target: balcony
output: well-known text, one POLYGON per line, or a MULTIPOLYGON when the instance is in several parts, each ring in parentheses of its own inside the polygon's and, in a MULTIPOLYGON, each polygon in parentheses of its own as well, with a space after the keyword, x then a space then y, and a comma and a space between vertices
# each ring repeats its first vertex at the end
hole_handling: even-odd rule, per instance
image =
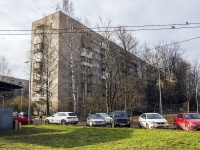
POLYGON ((43 92, 42 87, 37 87, 32 90, 36 93, 40 93, 43 92))
POLYGON ((42 67, 36 67, 38 68, 33 68, 33 72, 35 73, 39 73, 38 74, 42 72, 42 67))
POLYGON ((82 53, 81 51, 81 56, 88 57, 86 58, 92 59, 92 53, 91 51, 88 55, 87 53, 83 51, 82 53))
POLYGON ((92 64, 91 64, 87 62, 81 62, 81 65, 88 66, 88 67, 92 67, 92 64))
POLYGON ((35 54, 38 53, 42 53, 43 51, 43 49, 34 49, 33 53, 35 54))
POLYGON ((102 41, 100 44, 101 44, 101 48, 104 49, 106 49, 108 47, 107 44, 102 41))
POLYGON ((32 44, 38 44, 43 43, 43 36, 44 35, 38 34, 34 36, 34 43, 32 44))
POLYGON ((42 43, 37 43, 39 44, 34 44, 34 51, 33 49, 34 54, 43 52, 42 43))
POLYGON ((40 78, 37 78, 33 79, 33 83, 34 82, 38 84, 42 82, 42 79, 40 78))
POLYGON ((43 30, 44 28, 48 28, 50 26, 48 25, 43 23, 39 24, 39 22, 37 27, 36 25, 36 30, 43 30))
POLYGON ((97 48, 94 48, 93 50, 98 53, 101 53, 101 50, 97 48))
POLYGON ((41 52, 37 52, 39 53, 35 53, 33 57, 33 58, 35 62, 40 64, 40 63, 44 62, 44 54, 41 52))
POLYGON ((100 65, 97 63, 93 63, 93 67, 98 68, 100 68, 100 65))

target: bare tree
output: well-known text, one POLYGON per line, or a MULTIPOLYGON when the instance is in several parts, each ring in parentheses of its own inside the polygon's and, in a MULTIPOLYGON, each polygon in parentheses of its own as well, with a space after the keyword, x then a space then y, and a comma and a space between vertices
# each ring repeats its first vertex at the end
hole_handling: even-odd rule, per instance
POLYGON ((120 25, 118 27, 117 33, 116 31, 117 37, 117 41, 119 41, 119 45, 125 50, 133 54, 134 55, 138 56, 139 55, 139 51, 137 49, 139 42, 132 34, 128 32, 126 28, 120 25))
POLYGON ((60 6, 60 3, 57 3, 56 10, 57 11, 61 11, 67 15, 71 17, 74 17, 74 9, 73 2, 72 2, 69 0, 62 0, 62 4, 60 6))
POLYGON ((123 64, 124 65, 123 68, 125 69, 125 73, 124 82, 125 83, 124 88, 124 96, 125 94, 124 101, 124 110, 127 111, 127 101, 128 95, 133 91, 129 89, 130 88, 132 89, 134 87, 132 86, 130 87, 128 89, 128 82, 129 84, 130 82, 129 78, 131 80, 137 78, 135 75, 135 78, 130 78, 129 70, 132 66, 131 65, 132 60, 130 60, 133 58, 128 56, 132 54, 134 55, 138 55, 139 54, 137 48, 139 42, 138 41, 132 34, 127 32, 126 28, 123 27, 119 25, 118 32, 116 32, 117 36, 117 41, 119 41, 119 45, 125 50, 125 58, 126 58, 123 64))
POLYGON ((104 67, 103 68, 103 74, 105 81, 105 89, 106 109, 107 113, 111 111, 112 111, 112 103, 113 96, 112 98, 112 93, 116 93, 115 92, 111 90, 113 90, 113 86, 116 87, 113 84, 113 80, 116 73, 116 71, 113 71, 116 69, 115 62, 115 57, 113 49, 111 47, 111 41, 113 40, 113 36, 111 31, 112 29, 112 21, 110 17, 107 17, 106 21, 105 21, 100 17, 99 16, 100 23, 98 24, 97 25, 99 31, 103 37, 103 41, 101 43, 101 49, 102 47, 104 57, 103 60, 104 67))
POLYGON ((194 87, 195 93, 194 91, 195 95, 196 105, 197 109, 197 113, 198 113, 199 107, 198 108, 199 104, 198 97, 198 93, 200 81, 200 66, 198 62, 199 61, 194 61, 194 63, 192 65, 192 72, 194 79, 194 87))
POLYGON ((11 69, 9 67, 9 63, 4 56, 0 56, 0 80, 3 81, 7 81, 7 76, 10 76, 11 74, 11 69))
MULTIPOLYGON (((167 111, 167 104, 169 104, 175 102, 176 100, 177 91, 179 91, 179 88, 177 88, 176 84, 179 84, 178 81, 179 80, 177 76, 176 78, 177 69, 179 62, 182 62, 182 57, 183 51, 180 46, 181 45, 175 44, 169 44, 165 43, 167 44, 159 44, 154 47, 154 49, 149 49, 147 45, 143 46, 145 47, 143 53, 143 59, 144 59, 149 63, 154 66, 158 69, 161 70, 161 82, 162 100, 166 105, 165 104, 166 108, 165 108, 167 111)), ((157 73, 155 72, 154 76, 155 80, 158 78, 158 71, 157 73)))

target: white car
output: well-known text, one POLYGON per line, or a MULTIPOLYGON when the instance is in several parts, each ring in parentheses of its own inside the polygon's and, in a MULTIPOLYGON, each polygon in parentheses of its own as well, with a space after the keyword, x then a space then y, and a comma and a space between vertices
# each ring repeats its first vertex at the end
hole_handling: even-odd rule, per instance
POLYGON ((76 125, 78 123, 78 119, 77 115, 73 112, 59 112, 55 113, 55 114, 51 116, 46 118, 45 120, 45 124, 55 123, 60 124, 72 124, 76 125))
POLYGON ((112 117, 109 117, 111 116, 107 113, 98 113, 96 114, 100 114, 104 119, 106 123, 106 124, 110 124, 112 120, 112 117))
POLYGON ((139 127, 143 127, 148 129, 155 128, 163 127, 165 128, 169 126, 169 125, 166 119, 163 118, 160 114, 156 113, 143 113, 139 118, 139 127))

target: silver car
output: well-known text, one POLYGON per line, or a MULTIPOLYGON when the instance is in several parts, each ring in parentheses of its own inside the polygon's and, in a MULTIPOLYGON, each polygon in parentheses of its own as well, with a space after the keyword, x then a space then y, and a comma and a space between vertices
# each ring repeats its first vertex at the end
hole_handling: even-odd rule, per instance
POLYGON ((96 114, 100 114, 104 119, 106 123, 106 124, 110 124, 112 120, 112 117, 110 117, 110 114, 106 113, 98 113, 96 114))
POLYGON ((87 126, 106 126, 106 123, 103 117, 99 114, 90 114, 87 118, 87 126))

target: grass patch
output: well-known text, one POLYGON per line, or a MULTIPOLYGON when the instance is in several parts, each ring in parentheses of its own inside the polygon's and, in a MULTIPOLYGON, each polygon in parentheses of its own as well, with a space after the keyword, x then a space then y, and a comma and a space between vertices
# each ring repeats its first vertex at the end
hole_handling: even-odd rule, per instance
POLYGON ((107 149, 118 149, 122 149, 126 150, 131 149, 199 149, 200 135, 198 131, 196 132, 192 131, 188 132, 180 130, 155 129, 149 130, 144 129, 122 128, 109 128, 87 127, 76 126, 54 125, 26 125, 20 130, 0 131, 0 149, 82 149, 100 149, 98 150, 107 149))

